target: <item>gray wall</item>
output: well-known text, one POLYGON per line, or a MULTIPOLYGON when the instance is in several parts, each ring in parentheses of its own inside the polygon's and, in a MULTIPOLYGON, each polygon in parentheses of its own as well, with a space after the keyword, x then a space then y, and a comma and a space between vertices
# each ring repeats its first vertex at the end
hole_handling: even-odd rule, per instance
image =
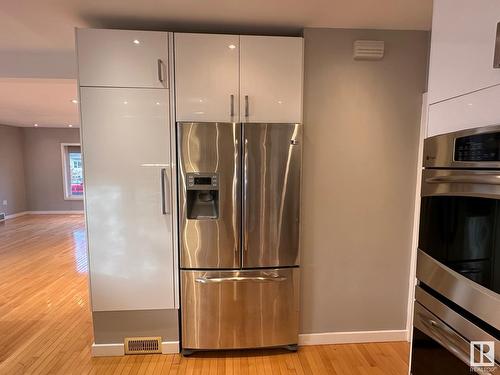
POLYGON ((421 103, 421 96, 425 89, 427 64, 428 32, 325 29, 305 29, 305 113, 303 177, 301 332, 306 333, 405 329, 412 227, 421 103), (386 53, 383 60, 374 62, 354 61, 352 57, 353 42, 359 39, 385 41, 386 53))
POLYGON ((64 199, 62 166, 61 153, 61 143, 80 143, 79 129, 51 128, 24 128, 25 158, 26 186, 27 203, 30 211, 50 211, 83 210, 83 201, 72 201, 64 199))
POLYGON ((4 212, 8 215, 26 211, 27 207, 26 200, 24 163, 23 148, 23 134, 22 129, 9 126, 0 125, 0 212, 4 212), (7 200, 7 206, 3 205, 3 200, 7 200))

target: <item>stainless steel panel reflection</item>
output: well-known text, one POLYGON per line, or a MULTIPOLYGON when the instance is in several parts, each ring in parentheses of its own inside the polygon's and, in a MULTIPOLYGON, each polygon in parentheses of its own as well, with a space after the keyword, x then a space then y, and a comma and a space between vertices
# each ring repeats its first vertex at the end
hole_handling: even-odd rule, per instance
POLYGON ((462 170, 424 169, 422 176, 422 185, 421 196, 467 196, 500 199, 500 171, 474 170, 462 170))
POLYGON ((266 347, 293 344, 298 343, 299 281, 299 268, 294 268, 280 269, 227 271, 181 271, 181 292, 183 304, 182 315, 182 329, 183 347, 189 349, 216 349, 266 347))
POLYGON ((302 126, 298 124, 275 124, 248 123, 243 124, 244 160, 243 180, 244 185, 243 200, 243 267, 247 268, 258 267, 271 267, 297 265, 299 252, 300 187, 302 142, 302 126))
POLYGON ((426 168, 438 167, 441 168, 500 168, 500 162, 474 162, 454 161, 454 151, 455 139, 466 136, 489 133, 500 132, 500 125, 496 125, 494 126, 490 126, 465 130, 432 137, 425 139, 424 144, 423 163, 426 168))
POLYGON ((180 233, 180 260, 182 268, 238 268, 240 264, 240 222, 241 218, 240 187, 240 125, 233 123, 178 123, 179 177, 180 189, 179 193, 180 233), (217 219, 193 220, 187 218, 186 191, 187 186, 186 173, 218 173, 218 183, 219 213, 217 219))
MULTIPOLYGON (((417 302, 414 309, 414 326, 418 329, 437 342, 466 364, 470 366, 470 342, 465 339, 451 328, 450 328, 436 316, 430 312, 417 302)), ((496 372, 497 366, 485 369, 478 372, 482 374, 493 374, 496 372)), ((475 358, 480 358, 481 356, 478 350, 475 348, 475 358)))
MULTIPOLYGON (((452 328, 469 341, 495 341, 495 347, 500 347, 500 341, 457 313, 422 289, 417 286, 415 292, 416 301, 445 323, 452 328)), ((497 361, 500 361, 500 351, 495 351, 495 357, 497 361)))
POLYGON ((417 279, 455 303, 495 328, 500 330, 500 295, 470 280, 440 263, 419 249, 417 259, 417 279))

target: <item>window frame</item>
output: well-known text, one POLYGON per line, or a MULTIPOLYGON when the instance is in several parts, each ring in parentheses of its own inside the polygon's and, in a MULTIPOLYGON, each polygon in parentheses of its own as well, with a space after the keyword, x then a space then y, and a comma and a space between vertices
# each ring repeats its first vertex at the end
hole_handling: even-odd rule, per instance
POLYGON ((83 194, 80 196, 73 195, 71 194, 69 177, 70 179, 70 173, 68 161, 69 156, 68 147, 80 147, 80 153, 82 154, 81 143, 61 143, 61 154, 62 168, 63 186, 63 190, 64 200, 73 201, 77 201, 84 200, 85 188, 83 194))

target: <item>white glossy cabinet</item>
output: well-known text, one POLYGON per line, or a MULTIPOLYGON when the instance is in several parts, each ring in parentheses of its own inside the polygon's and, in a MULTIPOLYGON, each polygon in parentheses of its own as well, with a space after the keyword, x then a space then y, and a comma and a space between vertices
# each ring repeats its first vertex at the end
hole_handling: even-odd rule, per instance
POLYGON ((302 123, 302 97, 303 75, 303 39, 294 37, 244 36, 240 36, 240 110, 242 122, 296 123, 302 123))
POLYGON ((225 122, 238 121, 239 99, 238 95, 239 63, 239 35, 194 34, 176 33, 174 36, 175 52, 176 121, 225 122))
POLYGON ((500 91, 500 69, 494 69, 494 58, 497 24, 500 20, 500 2, 496 0, 434 0, 428 91, 429 104, 428 136, 432 136, 465 129, 500 124, 500 112, 498 102, 500 91))
POLYGON ((433 14, 428 93, 430 104, 438 102, 476 91, 500 83, 500 69, 493 69, 494 53, 497 24, 500 20, 500 1, 496 0, 435 0, 433 14))
POLYGON ((429 106, 427 135, 432 136, 462 130, 477 127, 481 127, 500 124, 500 107, 499 103, 500 95, 500 85, 478 91, 449 100, 434 104, 429 106))
POLYGON ((117 30, 87 29, 76 29, 79 84, 81 86, 150 88, 168 88, 168 34, 164 32, 117 30))
POLYGON ((173 213, 172 206, 174 190, 170 184, 172 173, 170 155, 169 90, 81 87, 80 91, 85 178, 85 192, 88 238, 92 305, 94 311, 169 309, 174 308, 174 246, 172 237, 173 213))

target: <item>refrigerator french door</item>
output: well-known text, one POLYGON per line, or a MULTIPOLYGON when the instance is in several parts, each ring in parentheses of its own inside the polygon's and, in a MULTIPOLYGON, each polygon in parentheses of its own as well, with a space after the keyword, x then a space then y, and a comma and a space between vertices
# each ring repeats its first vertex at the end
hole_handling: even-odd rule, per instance
POLYGON ((182 345, 184 350, 245 348, 283 346, 294 348, 298 341, 299 235, 301 159, 301 124, 177 123, 179 166, 181 291, 182 345))

